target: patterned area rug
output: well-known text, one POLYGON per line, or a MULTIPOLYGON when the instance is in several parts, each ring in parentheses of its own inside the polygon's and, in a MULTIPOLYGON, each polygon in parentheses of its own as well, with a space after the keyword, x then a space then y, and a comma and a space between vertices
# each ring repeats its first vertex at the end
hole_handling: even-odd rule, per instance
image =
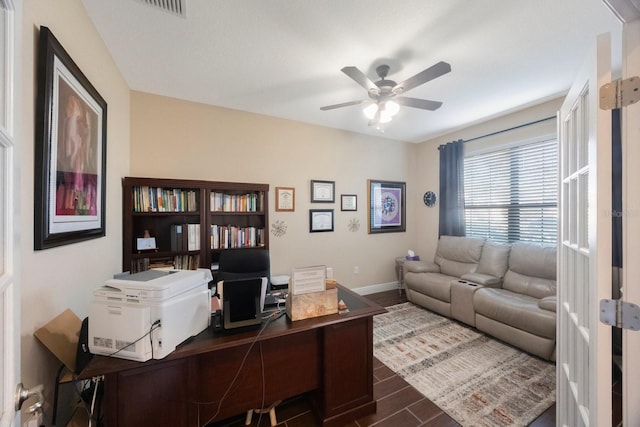
POLYGON ((555 365, 499 342, 474 329, 445 318, 409 303, 387 307, 388 313, 374 316, 374 356, 390 368, 463 426, 526 426, 555 402, 555 365))

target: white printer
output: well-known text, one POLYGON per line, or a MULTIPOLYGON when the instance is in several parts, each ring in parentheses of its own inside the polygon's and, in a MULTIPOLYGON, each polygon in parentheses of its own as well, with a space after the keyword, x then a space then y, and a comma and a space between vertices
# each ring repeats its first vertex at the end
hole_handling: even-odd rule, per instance
POLYGON ((91 353, 139 361, 146 361, 150 359, 162 359, 174 350, 178 344, 206 329, 210 323, 211 307, 211 294, 207 284, 212 280, 211 272, 206 269, 192 270, 163 270, 159 269, 141 272, 109 280, 102 286, 94 290, 93 297, 89 310, 88 334, 89 348, 91 353))

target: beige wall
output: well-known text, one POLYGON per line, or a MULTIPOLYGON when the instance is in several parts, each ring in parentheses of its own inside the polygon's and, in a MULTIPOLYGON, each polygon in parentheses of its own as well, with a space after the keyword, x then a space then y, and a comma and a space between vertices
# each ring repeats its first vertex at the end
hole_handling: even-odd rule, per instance
POLYGON ((315 126, 137 92, 131 92, 131 176, 265 183, 270 185, 269 222, 284 221, 288 229, 283 237, 270 236, 271 274, 287 274, 294 267, 322 264, 333 267, 335 277, 342 283, 352 288, 395 282, 394 260, 416 244, 416 219, 412 214, 418 203, 414 196, 407 201, 407 232, 369 235, 367 231, 367 178, 407 182, 407 191, 413 193, 416 167, 415 162, 416 145, 315 126), (333 208, 335 217, 334 232, 309 233, 309 209, 333 208), (310 203, 309 187, 311 179, 335 181, 336 204, 310 203), (275 186, 295 187, 295 212, 275 212, 275 186), (357 194, 358 212, 340 212, 340 194, 357 194), (349 232, 348 222, 355 217, 361 223, 358 232, 349 232), (359 267, 359 274, 354 274, 355 266, 359 267))
MULTIPOLYGON (((518 127, 524 124, 533 122, 555 115, 561 105, 563 98, 557 98, 522 110, 466 127, 462 129, 435 138, 418 145, 417 165, 431 165, 427 167, 418 167, 416 187, 422 187, 422 193, 428 189, 438 192, 439 172, 439 157, 438 146, 456 140, 469 140, 498 132, 500 134, 481 138, 475 141, 465 143, 465 153, 482 150, 495 146, 530 140, 544 135, 555 136, 556 132, 556 119, 522 127, 518 127), (515 127, 519 128, 505 132, 500 131, 515 127)), ((432 259, 435 253, 438 236, 438 211, 437 206, 431 209, 423 207, 424 216, 417 210, 416 215, 425 219, 418 222, 418 239, 417 250, 428 259, 432 259)))
MULTIPOLYGON (((22 265, 21 278, 21 359, 22 381, 28 388, 40 383, 45 384, 47 402, 52 403, 53 383, 58 362, 32 335, 34 331, 68 308, 82 318, 87 316, 88 306, 93 290, 121 268, 121 197, 120 178, 129 171, 129 90, 88 17, 80 0, 25 0, 22 28, 22 57, 22 134, 23 140, 19 141, 21 154, 21 217, 19 221, 22 265), (39 251, 33 250, 34 198, 34 125, 38 39, 40 25, 48 27, 108 104, 107 130, 106 225, 106 237, 56 248, 39 251)), ((48 418, 51 408, 46 406, 48 418)))

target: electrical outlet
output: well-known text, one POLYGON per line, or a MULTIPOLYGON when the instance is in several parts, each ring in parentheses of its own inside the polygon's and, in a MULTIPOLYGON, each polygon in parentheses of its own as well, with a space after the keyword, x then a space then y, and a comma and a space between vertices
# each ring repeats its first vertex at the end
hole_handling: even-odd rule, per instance
POLYGON ((354 266, 354 269, 353 270, 354 274, 359 274, 359 266, 354 266))

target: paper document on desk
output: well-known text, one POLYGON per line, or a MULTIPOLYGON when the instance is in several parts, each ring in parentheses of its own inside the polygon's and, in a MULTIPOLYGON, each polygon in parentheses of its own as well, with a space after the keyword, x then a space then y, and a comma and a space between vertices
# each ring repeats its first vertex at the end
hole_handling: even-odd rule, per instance
POLYGON ((290 285, 290 292, 294 295, 298 295, 307 293, 324 291, 326 288, 326 266, 311 266, 313 267, 297 268, 292 269, 290 285))

